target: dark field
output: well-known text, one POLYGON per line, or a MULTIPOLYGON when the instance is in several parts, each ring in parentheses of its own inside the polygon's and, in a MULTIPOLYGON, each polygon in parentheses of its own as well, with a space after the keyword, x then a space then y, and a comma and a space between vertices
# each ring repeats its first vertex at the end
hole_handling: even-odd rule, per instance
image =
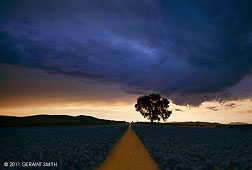
POLYGON ((160 169, 215 169, 222 170, 231 169, 252 170, 252 129, 228 128, 200 128, 178 127, 140 126, 134 126, 133 128, 157 163, 160 169))
POLYGON ((4 128, 0 128, 0 169, 27 169, 22 167, 16 168, 4 168, 3 163, 6 162, 57 162, 57 168, 32 168, 35 169, 64 169, 68 170, 73 169, 95 169, 100 165, 114 145, 123 134, 127 128, 127 126, 112 126, 108 125, 104 126, 68 126, 36 127, 26 127, 4 128))

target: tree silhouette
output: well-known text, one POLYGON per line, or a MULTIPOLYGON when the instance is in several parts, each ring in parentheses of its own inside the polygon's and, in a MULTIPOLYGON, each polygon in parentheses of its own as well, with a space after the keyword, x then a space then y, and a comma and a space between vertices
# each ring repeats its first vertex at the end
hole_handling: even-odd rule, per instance
POLYGON ((165 122, 168 119, 172 112, 168 110, 169 106, 169 100, 168 102, 167 98, 163 98, 158 94, 152 94, 148 95, 140 96, 137 100, 137 104, 135 104, 136 111, 139 111, 143 116, 149 120, 151 120, 151 124, 153 124, 153 121, 156 120, 160 121, 161 117, 165 122))

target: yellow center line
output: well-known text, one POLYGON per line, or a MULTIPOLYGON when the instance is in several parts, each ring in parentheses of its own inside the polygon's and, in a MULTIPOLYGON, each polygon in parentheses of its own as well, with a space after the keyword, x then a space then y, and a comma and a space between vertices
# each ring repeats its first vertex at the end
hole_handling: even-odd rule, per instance
POLYGON ((128 129, 125 133, 112 150, 111 153, 107 156, 105 160, 98 169, 99 170, 151 170, 157 170, 158 168, 157 164, 155 162, 149 154, 147 150, 142 143, 134 131, 130 128, 128 128, 128 129))

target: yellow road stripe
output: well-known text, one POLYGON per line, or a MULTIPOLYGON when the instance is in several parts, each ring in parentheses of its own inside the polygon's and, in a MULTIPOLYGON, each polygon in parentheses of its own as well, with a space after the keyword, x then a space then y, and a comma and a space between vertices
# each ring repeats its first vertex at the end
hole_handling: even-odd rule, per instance
POLYGON ((98 169, 99 170, 157 170, 158 168, 157 164, 155 162, 151 157, 146 149, 134 131, 130 128, 128 128, 128 129, 112 150, 105 160, 98 169))

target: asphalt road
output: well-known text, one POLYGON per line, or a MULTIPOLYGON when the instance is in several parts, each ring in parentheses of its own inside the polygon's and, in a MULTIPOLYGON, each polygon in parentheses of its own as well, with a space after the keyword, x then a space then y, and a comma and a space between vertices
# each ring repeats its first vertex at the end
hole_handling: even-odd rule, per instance
POLYGON ((140 140, 137 136, 132 128, 128 128, 128 129, 112 150, 112 152, 108 155, 106 159, 103 163, 98 169, 99 170, 151 170, 157 170, 158 168, 155 162, 151 157, 146 149, 140 140))

